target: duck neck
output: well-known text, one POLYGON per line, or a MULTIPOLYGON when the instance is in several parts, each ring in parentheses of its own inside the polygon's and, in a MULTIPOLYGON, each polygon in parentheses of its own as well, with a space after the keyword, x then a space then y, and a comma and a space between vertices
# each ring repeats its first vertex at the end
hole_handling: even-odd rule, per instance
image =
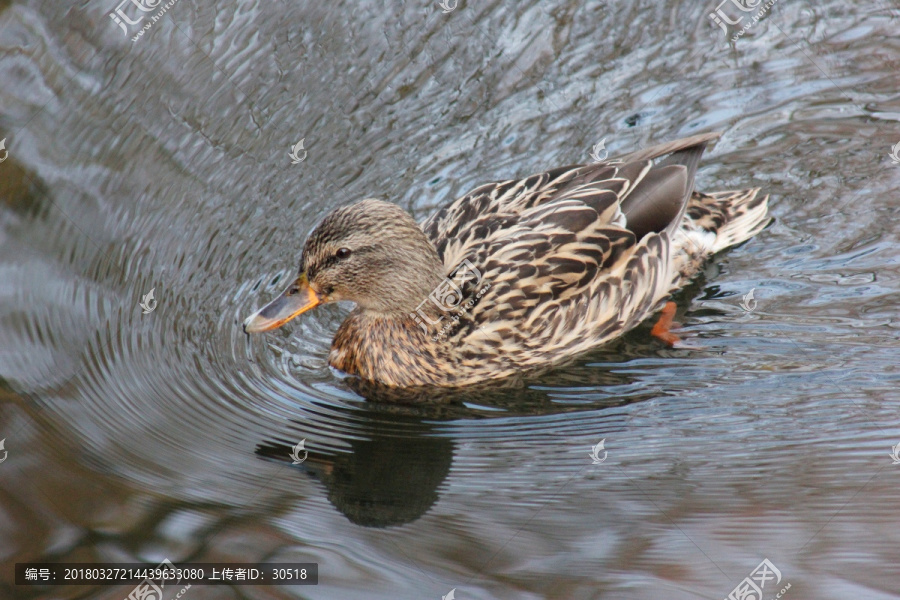
POLYGON ((388 319, 402 321, 423 308, 423 303, 429 304, 428 299, 441 285, 445 280, 444 267, 433 245, 420 233, 421 239, 411 248, 394 249, 388 250, 385 254, 389 261, 390 267, 379 274, 376 266, 373 270, 371 287, 367 294, 356 301, 365 318, 388 319))

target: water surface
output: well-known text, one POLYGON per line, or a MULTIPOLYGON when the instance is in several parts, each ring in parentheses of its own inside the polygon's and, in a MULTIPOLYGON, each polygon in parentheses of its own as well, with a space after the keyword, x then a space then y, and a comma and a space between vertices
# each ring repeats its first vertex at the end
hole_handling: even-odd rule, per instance
MULTIPOLYGON (((707 17, 717 6, 703 2, 462 2, 448 14, 435 2, 333 3, 181 0, 135 42, 109 18, 113 2, 0 2, 0 131, 9 154, 0 167, 0 431, 9 457, 0 466, 0 561, 253 561, 318 562, 320 585, 306 588, 193 587, 188 598, 440 598, 454 588, 458 599, 724 598, 766 557, 780 570, 788 599, 900 598, 900 522, 895 501, 900 472, 889 453, 900 440, 897 294, 900 289, 900 167, 888 155, 900 139, 900 6, 891 3, 781 0, 734 45, 707 17), (285 287, 310 228, 333 207, 369 196, 397 201, 420 219, 480 183, 588 160, 591 148, 602 141, 612 154, 713 129, 725 133, 700 170, 698 186, 707 190, 762 186, 770 195, 774 224, 750 242, 718 257, 676 300, 689 349, 667 349, 650 338, 648 324, 566 366, 516 382, 403 404, 365 399, 326 365, 329 342, 349 307, 330 305, 247 343, 240 320, 285 287), (292 466, 291 447, 305 438, 309 460, 292 466), (303 138, 307 158, 293 165, 288 151, 303 138), (605 439, 606 461, 594 466, 588 453, 605 439), (138 305, 151 288, 158 305, 148 314, 138 305), (757 305, 749 314, 739 304, 752 289, 757 305)), ((0 569, 0 597, 119 599, 124 588, 14 588, 11 568, 0 569)))

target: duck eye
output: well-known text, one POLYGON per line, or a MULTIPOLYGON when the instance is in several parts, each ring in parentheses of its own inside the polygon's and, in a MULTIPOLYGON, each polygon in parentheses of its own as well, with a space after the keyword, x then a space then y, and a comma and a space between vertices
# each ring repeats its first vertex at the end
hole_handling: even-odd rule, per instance
POLYGON ((347 248, 339 248, 336 253, 336 257, 340 259, 344 259, 350 256, 351 254, 351 250, 347 248))

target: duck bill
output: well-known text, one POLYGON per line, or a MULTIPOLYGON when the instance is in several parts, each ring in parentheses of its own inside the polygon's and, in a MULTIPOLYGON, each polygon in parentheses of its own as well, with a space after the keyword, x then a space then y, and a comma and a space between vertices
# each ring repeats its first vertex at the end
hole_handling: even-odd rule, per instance
POLYGON ((242 327, 246 333, 254 333, 268 331, 280 327, 301 314, 321 304, 322 300, 309 284, 306 274, 304 273, 278 297, 245 320, 242 327))

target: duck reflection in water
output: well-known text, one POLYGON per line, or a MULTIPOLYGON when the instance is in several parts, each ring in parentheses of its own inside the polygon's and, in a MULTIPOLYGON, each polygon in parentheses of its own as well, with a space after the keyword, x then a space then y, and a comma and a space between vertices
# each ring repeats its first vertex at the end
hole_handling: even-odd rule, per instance
MULTIPOLYGON (((378 431, 373 425, 359 433, 367 439, 349 439, 350 451, 327 454, 316 451, 315 444, 308 440, 306 446, 308 457, 302 464, 296 466, 321 481, 326 486, 328 501, 353 523, 367 527, 391 527, 413 522, 426 513, 439 498, 439 487, 448 475, 453 458, 454 444, 451 439, 438 436, 433 427, 422 422, 402 419, 393 432, 378 431)), ((258 456, 291 463, 292 443, 272 440, 258 445, 256 452, 258 456)), ((307 424, 298 422, 298 428, 307 424)))
MULTIPOLYGON (((485 417, 485 410, 507 417, 516 414, 539 415, 619 407, 661 396, 662 390, 649 389, 627 396, 611 394, 567 406, 553 400, 552 388, 531 386, 528 380, 506 380, 503 386, 494 385, 473 386, 460 390, 405 390, 397 397, 398 390, 383 388, 349 378, 344 381, 356 392, 366 394, 365 409, 348 409, 350 420, 363 425, 344 438, 350 452, 322 448, 307 421, 294 421, 295 431, 280 439, 267 440, 257 446, 256 454, 261 457, 283 462, 320 480, 326 488, 329 502, 355 524, 370 527, 389 527, 411 523, 426 514, 439 498, 441 485, 449 473, 457 443, 442 430, 441 423, 485 417), (305 439, 306 460, 293 466, 294 447, 300 439, 305 439)), ((567 387, 555 388, 561 393, 577 391, 583 396, 588 389, 619 388, 636 384, 631 375, 604 368, 585 369, 582 364, 557 370, 541 383, 567 387)), ((598 433, 605 435, 627 428, 620 410, 609 414, 608 423, 598 433)), ((604 351, 605 358, 615 358, 614 352, 604 351)))

